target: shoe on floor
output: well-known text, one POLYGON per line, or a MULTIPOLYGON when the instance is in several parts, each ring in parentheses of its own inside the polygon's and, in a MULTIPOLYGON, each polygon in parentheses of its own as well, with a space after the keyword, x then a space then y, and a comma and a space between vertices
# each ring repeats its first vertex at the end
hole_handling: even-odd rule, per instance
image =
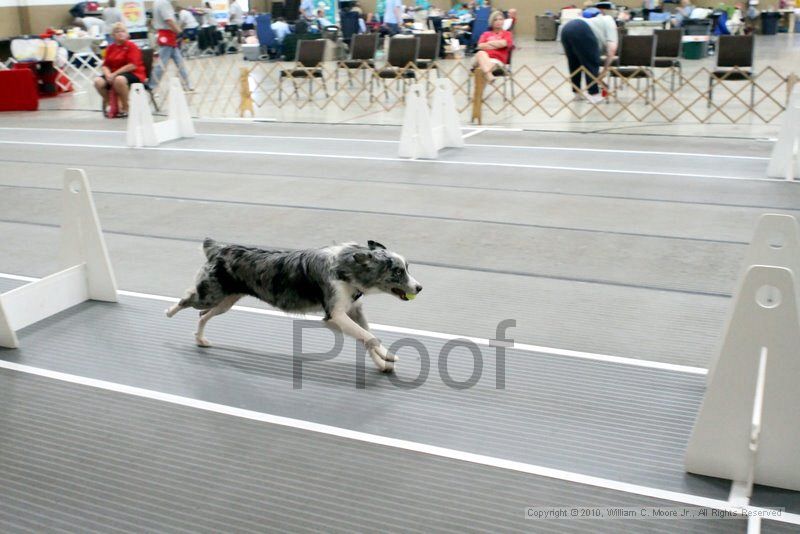
POLYGON ((597 104, 603 102, 605 99, 602 95, 598 93, 599 94, 589 94, 586 96, 586 100, 591 103, 593 104, 597 104))

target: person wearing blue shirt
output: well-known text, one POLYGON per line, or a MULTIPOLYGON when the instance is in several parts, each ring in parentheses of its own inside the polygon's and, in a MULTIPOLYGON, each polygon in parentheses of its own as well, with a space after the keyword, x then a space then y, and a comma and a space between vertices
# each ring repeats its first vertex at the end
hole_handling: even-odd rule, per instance
POLYGON ((471 14, 470 10, 467 7, 466 3, 456 4, 447 14, 454 15, 460 17, 471 14))
POLYGON ((401 0, 386 0, 385 4, 384 23, 392 35, 399 33, 399 24, 402 20, 402 5, 401 0))
POLYGON ((300 16, 304 19, 309 20, 313 19, 315 15, 315 11, 314 0, 302 0, 300 7, 300 16))

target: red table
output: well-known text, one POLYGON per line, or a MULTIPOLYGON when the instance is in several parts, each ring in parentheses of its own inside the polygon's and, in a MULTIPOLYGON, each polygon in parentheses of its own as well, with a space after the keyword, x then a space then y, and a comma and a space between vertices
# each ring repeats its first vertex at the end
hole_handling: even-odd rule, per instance
POLYGON ((37 79, 33 72, 27 69, 22 70, 18 69, 11 70, 0 70, 0 111, 34 111, 38 110, 38 86, 37 79))

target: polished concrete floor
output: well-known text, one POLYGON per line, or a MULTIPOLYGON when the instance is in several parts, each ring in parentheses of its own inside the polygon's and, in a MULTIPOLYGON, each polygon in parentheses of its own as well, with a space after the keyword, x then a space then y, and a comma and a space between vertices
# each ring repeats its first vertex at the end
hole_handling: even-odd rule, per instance
MULTIPOLYGON (((257 454, 259 439, 276 441, 253 465, 259 476, 285 461, 280 474, 264 475, 272 486, 232 483, 241 497, 238 530, 251 530, 262 519, 275 528, 319 529, 309 508, 283 501, 267 514, 251 502, 255 495, 295 495, 325 487, 377 504, 376 494, 359 490, 358 480, 397 495, 394 530, 469 528, 469 521, 445 510, 446 494, 472 477, 486 502, 467 491, 462 499, 503 532, 536 527, 522 522, 523 502, 553 492, 544 502, 589 501, 640 505, 642 486, 683 495, 726 501, 730 483, 682 473, 681 457, 702 392, 703 375, 717 349, 739 270, 757 218, 764 213, 800 214, 798 184, 765 178, 772 141, 749 138, 464 129, 467 147, 442 151, 439 161, 409 161, 396 158, 399 127, 378 125, 197 122, 198 136, 140 150, 125 147, 124 122, 101 120, 96 112, 46 111, 0 117, 0 273, 38 277, 58 270, 61 177, 68 166, 86 170, 120 289, 151 295, 125 298, 117 311, 93 304, 22 333, 23 350, 0 352, 2 375, 17 396, 0 414, 19 428, 4 464, 14 495, 0 511, 18 531, 34 527, 52 512, 51 525, 91 528, 104 507, 92 485, 83 504, 66 501, 50 508, 26 492, 26 480, 62 492, 77 473, 52 480, 50 461, 61 447, 70 456, 94 431, 135 437, 92 452, 87 477, 108 477, 106 465, 129 464, 140 450, 145 472, 158 472, 177 488, 178 512, 165 514, 154 494, 133 506, 139 486, 133 483, 113 495, 115 525, 125 531, 129 514, 141 509, 146 526, 179 532, 196 502, 198 488, 207 483, 212 498, 231 502, 217 473, 220 465, 247 479, 239 457, 219 453, 192 435, 212 436, 221 449, 257 454), (508 334, 526 348, 509 353, 510 388, 450 391, 437 382, 412 391, 396 391, 371 374, 366 391, 353 389, 350 360, 313 368, 309 389, 293 394, 286 360, 288 320, 242 310, 209 323, 208 336, 221 342, 217 352, 203 353, 191 345, 191 316, 165 320, 155 296, 180 297, 203 259, 198 245, 206 235, 224 241, 292 248, 321 246, 336 242, 376 240, 405 255, 425 290, 413 303, 379 295, 365 298, 366 314, 386 339, 408 331, 433 346, 452 336, 492 339, 504 318, 517 321, 508 334), (347 440, 260 424, 223 422, 138 399, 48 382, 11 369, 25 365, 398 439, 592 476, 638 486, 622 494, 592 493, 602 486, 553 479, 497 474, 495 467, 473 475, 470 467, 413 453, 376 482, 366 464, 385 462, 386 448, 372 443, 362 452, 347 440), (177 443, 217 463, 188 474, 158 460, 159 454, 180 455, 177 443), (83 426, 68 413, 96 403, 107 406, 107 421, 91 416, 83 426), (65 444, 42 441, 31 420, 60 429, 65 444), (415 473, 429 499, 420 499, 407 492, 415 473), (26 459, 19 437, 33 433, 33 461, 26 459), (81 523, 64 516, 91 508, 81 523), (47 414, 42 406, 55 403, 59 414, 47 414), (39 516, 18 514, 28 504, 39 516), (319 470, 301 462, 313 456, 319 470), (320 460, 322 447, 335 453, 320 460), (510 498, 514 490, 532 498, 510 498)), ((669 525, 646 523, 547 523, 547 531, 670 531, 669 525)), ((331 531, 377 528, 370 513, 354 523, 354 506, 333 500, 331 531)), ((752 503, 800 510, 799 494, 759 488, 752 503)), ((743 531, 744 523, 681 524, 685 531, 743 531)), ((203 510, 203 526, 212 531, 229 512, 203 510)), ((797 525, 764 523, 764 530, 789 531, 797 525)), ((250 298, 241 304, 262 310, 263 305, 250 298)), ((419 361, 403 355, 409 371, 419 361)), ((454 373, 470 371, 454 360, 454 373)))

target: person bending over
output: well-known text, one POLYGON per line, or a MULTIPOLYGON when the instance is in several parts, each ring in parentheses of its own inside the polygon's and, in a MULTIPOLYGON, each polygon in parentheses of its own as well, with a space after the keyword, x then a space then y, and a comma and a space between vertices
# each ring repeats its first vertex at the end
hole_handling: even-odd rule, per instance
POLYGON ((583 11, 584 18, 571 20, 564 25, 561 35, 561 41, 567 57, 575 98, 582 99, 581 84, 582 72, 587 85, 588 95, 584 98, 593 103, 597 103, 603 100, 599 87, 600 82, 607 72, 617 53, 618 39, 617 27, 613 17, 601 14, 597 8, 590 8, 583 11), (602 53, 606 55, 606 59, 602 72, 600 70, 602 53))

